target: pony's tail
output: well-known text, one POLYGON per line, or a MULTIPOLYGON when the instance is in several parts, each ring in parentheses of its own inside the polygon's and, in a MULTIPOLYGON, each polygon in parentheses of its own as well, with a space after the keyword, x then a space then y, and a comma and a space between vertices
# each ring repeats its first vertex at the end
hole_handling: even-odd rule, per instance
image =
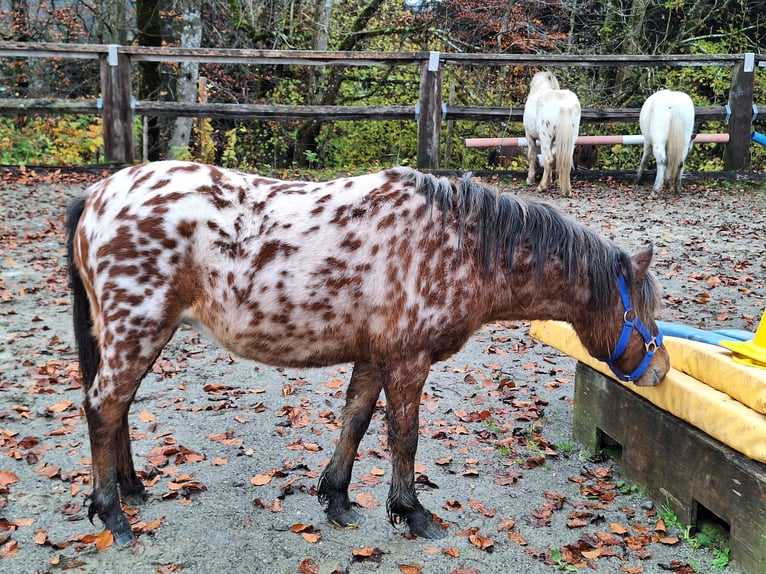
POLYGON ((680 110, 674 106, 671 110, 671 114, 666 151, 666 159, 667 171, 665 179, 679 184, 678 179, 682 167, 685 160, 685 153, 688 147, 689 143, 680 110))
POLYGON ((100 354, 96 340, 93 335, 93 323, 90 302, 88 298, 86 289, 74 260, 74 240, 76 229, 85 206, 86 196, 81 196, 71 202, 68 209, 66 222, 67 236, 66 244, 69 275, 69 283, 73 297, 73 320, 74 332, 83 384, 86 392, 90 389, 96 376, 100 360, 100 354))
POLYGON ((571 107, 565 106, 560 110, 559 121, 556 128, 556 171, 560 189, 563 194, 569 195, 571 191, 570 179, 573 162, 573 155, 577 134, 573 128, 573 113, 571 107))

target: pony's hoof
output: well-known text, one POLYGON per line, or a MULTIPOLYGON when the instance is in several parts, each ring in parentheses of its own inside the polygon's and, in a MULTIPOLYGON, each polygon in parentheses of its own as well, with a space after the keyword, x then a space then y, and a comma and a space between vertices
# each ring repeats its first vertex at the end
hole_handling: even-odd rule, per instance
POLYGON ((344 512, 335 516, 327 516, 330 523, 338 527, 347 529, 350 528, 356 528, 360 526, 366 521, 362 514, 352 508, 344 512))
POLYGON ((115 545, 120 546, 124 546, 136 540, 131 530, 129 528, 127 532, 123 531, 118 532, 112 531, 112 533, 115 545))
POLYGON ((447 530, 432 519, 427 524, 421 525, 414 525, 410 527, 410 533, 421 538, 431 540, 436 540, 444 538, 447 536, 447 530))

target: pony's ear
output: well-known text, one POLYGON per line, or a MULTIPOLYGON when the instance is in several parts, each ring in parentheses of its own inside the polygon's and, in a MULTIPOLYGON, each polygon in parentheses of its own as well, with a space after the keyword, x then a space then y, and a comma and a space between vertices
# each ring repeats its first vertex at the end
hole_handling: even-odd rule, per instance
POLYGON ((632 265, 634 276, 639 282, 646 275, 653 256, 653 243, 649 243, 631 257, 632 265))

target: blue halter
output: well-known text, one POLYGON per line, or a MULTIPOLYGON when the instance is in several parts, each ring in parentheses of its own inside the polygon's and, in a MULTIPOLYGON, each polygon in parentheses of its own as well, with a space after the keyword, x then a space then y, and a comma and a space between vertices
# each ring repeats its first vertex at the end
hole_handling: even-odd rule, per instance
POLYGON ((620 273, 617 282, 619 292, 624 308, 624 323, 620 336, 613 352, 606 358, 596 357, 606 363, 617 378, 624 382, 636 381, 644 374, 656 351, 662 344, 663 336, 659 328, 656 336, 652 336, 647 328, 635 312, 633 311, 624 275, 620 273), (634 371, 628 374, 623 373, 616 365, 616 361, 622 356, 627 348, 630 336, 634 328, 644 339, 645 351, 644 358, 634 371), (633 318, 629 319, 632 314, 633 318))

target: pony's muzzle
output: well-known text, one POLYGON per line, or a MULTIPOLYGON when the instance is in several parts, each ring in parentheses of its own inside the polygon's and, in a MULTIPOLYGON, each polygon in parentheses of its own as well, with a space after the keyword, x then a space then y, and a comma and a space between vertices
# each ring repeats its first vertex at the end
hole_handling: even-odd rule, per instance
POLYGON ((634 381, 635 386, 648 387, 657 386, 663 380, 670 368, 670 357, 665 347, 663 346, 657 348, 651 361, 646 370, 641 377, 634 381))

